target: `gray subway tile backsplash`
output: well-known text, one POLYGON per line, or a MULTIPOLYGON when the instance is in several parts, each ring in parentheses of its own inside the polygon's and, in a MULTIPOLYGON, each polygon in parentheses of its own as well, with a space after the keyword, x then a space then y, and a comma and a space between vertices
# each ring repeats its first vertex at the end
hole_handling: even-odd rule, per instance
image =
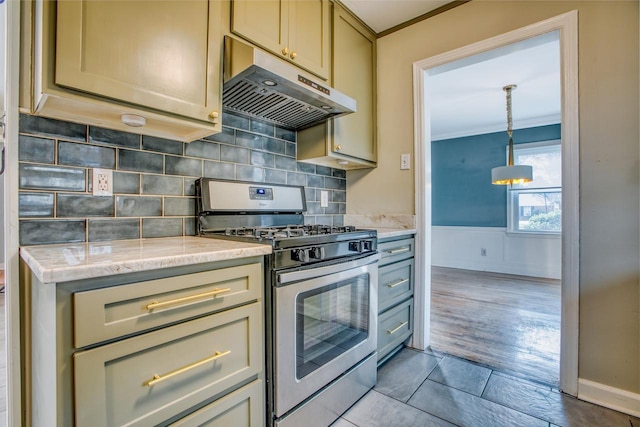
POLYGON ((86 241, 86 220, 22 220, 20 223, 19 236, 20 234, 20 245, 33 245, 82 242, 86 241))
POLYGON ((223 116, 223 132, 190 143, 186 143, 22 114, 20 118, 19 158, 20 181, 19 214, 21 219, 20 238, 21 245, 129 239, 169 236, 194 235, 196 231, 195 210, 195 179, 201 176, 215 178, 305 186, 305 196, 311 204, 305 215, 305 223, 342 225, 346 204, 346 174, 340 170, 295 161, 295 132, 224 111, 223 116), (91 194, 93 167, 113 169, 113 197, 96 197, 91 194), (330 207, 320 207, 320 190, 329 191, 330 207))
POLYGON ((120 170, 140 172, 163 173, 164 156, 160 154, 129 150, 124 150, 120 149, 118 152, 118 169, 120 170))
POLYGON ((142 238, 166 237, 181 236, 183 235, 183 218, 142 218, 142 238))
POLYGON ((250 127, 250 131, 270 136, 275 136, 275 126, 271 124, 263 122, 253 119, 251 119, 250 127))
POLYGON ((155 195, 182 195, 183 191, 183 178, 176 176, 170 176, 152 175, 142 174, 142 194, 155 195))
POLYGON ((54 209, 54 193, 26 192, 19 192, 19 217, 53 217, 54 209))
POLYGON ((81 166, 112 169, 115 167, 115 149, 108 147, 92 146, 92 145, 67 142, 59 142, 58 147, 58 164, 64 165, 81 166))
POLYGON ((183 197, 179 198, 169 197, 165 197, 164 202, 164 216, 195 216, 195 198, 191 198, 183 197))
POLYGON ((204 161, 204 177, 223 179, 235 179, 235 167, 233 163, 217 162, 204 161))
POLYGON ((55 160, 55 141, 52 139, 41 138, 25 135, 19 135, 19 161, 54 164, 55 160))
POLYGON ((244 164, 248 164, 250 156, 250 150, 244 148, 224 145, 220 147, 220 160, 223 161, 244 164))
POLYGON ((118 195, 116 198, 116 215, 119 217, 132 217, 155 216, 162 216, 162 197, 142 196, 130 196, 118 195))
POLYGON ((252 166, 248 166, 237 164, 236 167, 236 180, 247 181, 264 182, 264 169, 257 167, 252 166))
POLYGON ((82 124, 66 122, 54 119, 40 117, 27 115, 20 115, 19 122, 19 133, 32 134, 44 137, 50 137, 78 141, 87 141, 87 126, 82 124))
POLYGON ((91 126, 89 129, 89 142, 93 143, 110 145, 120 147, 136 149, 140 149, 140 135, 121 131, 102 128, 91 126))
POLYGON ((242 131, 236 131, 235 145, 248 148, 257 149, 263 149, 264 140, 268 139, 264 136, 242 131))
POLYGON ((140 219, 136 218, 130 219, 88 219, 88 241, 91 242, 128 239, 136 239, 140 238, 140 219))
POLYGON ((116 194, 140 194, 140 173, 113 172, 113 192, 116 194))
POLYGON ((85 169, 54 166, 37 165, 35 164, 21 163, 19 166, 19 187, 22 189, 35 189, 73 191, 85 191, 86 185, 86 173, 85 169))
POLYGON ((286 171, 279 170, 275 169, 265 169, 265 182, 269 183, 286 184, 287 180, 287 175, 286 171))
POLYGON ((155 151, 170 154, 183 155, 184 149, 184 145, 182 142, 161 138, 150 136, 142 135, 142 150, 155 151))
POLYGON ((70 194, 58 193, 56 199, 56 213, 57 217, 72 217, 76 218, 85 217, 110 217, 114 216, 114 202, 112 196, 107 196, 95 197, 89 194, 70 194))
POLYGON ((217 143, 204 140, 197 140, 185 145, 185 153, 187 156, 215 160, 220 160, 220 145, 217 143))

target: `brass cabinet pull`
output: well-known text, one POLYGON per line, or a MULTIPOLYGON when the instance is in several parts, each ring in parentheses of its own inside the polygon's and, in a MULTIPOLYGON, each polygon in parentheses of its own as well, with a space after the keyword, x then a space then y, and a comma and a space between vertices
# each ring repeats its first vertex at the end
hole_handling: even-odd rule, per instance
POLYGON ((408 321, 405 321, 401 323, 401 324, 394 328, 390 330, 387 330, 387 334, 391 335, 398 331, 409 323, 408 321))
POLYGON ((151 310, 169 305, 172 305, 180 303, 208 297, 217 295, 223 293, 229 292, 232 290, 230 288, 226 288, 220 289, 216 288, 211 291, 195 295, 188 296, 166 301, 161 302, 153 301, 149 304, 145 306, 147 310, 151 310))
POLYGON ((386 251, 390 254, 397 254, 406 252, 410 251, 410 247, 403 247, 401 248, 400 248, 388 250, 386 251))
POLYGON ((286 56, 289 53, 288 48, 286 48, 286 47, 282 49, 282 54, 286 56))
POLYGON ((231 353, 232 351, 228 350, 223 352, 217 351, 214 355, 188 365, 170 372, 162 375, 154 374, 152 379, 144 383, 145 386, 151 386, 172 377, 183 373, 214 360, 231 353))
POLYGON ((213 119, 217 119, 219 117, 219 113, 217 111, 213 111, 209 114, 209 118, 213 119))
POLYGON ((291 51, 290 57, 291 59, 295 59, 297 56, 297 54, 294 50, 292 53, 291 51))
POLYGON ((342 146, 340 145, 336 145, 335 147, 335 151, 340 151, 342 150, 342 146))
POLYGON ((407 278, 405 279, 401 279, 393 283, 388 284, 386 285, 390 288, 393 288, 405 283, 409 282, 409 279, 407 278))

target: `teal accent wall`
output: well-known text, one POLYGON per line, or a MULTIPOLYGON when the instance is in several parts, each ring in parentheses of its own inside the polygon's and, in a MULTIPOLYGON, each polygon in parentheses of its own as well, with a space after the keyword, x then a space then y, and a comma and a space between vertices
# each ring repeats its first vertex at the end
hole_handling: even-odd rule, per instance
MULTIPOLYGON (((432 164, 432 225, 437 226, 502 227, 507 227, 506 202, 506 186, 491 184, 491 168, 506 165, 506 148, 508 141, 506 131, 437 141, 432 142, 431 150, 432 164)), ((515 144, 561 139, 561 124, 545 126, 515 130, 513 134, 515 144)))

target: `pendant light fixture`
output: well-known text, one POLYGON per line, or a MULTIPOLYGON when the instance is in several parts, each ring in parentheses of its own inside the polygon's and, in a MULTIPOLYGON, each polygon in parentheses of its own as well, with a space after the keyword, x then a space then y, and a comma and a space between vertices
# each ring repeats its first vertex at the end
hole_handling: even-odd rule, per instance
POLYGON ((513 142, 512 131, 512 112, 511 93, 517 86, 512 84, 504 87, 503 89, 506 93, 507 119, 507 133, 509 137, 508 150, 508 161, 507 166, 494 167, 491 172, 492 180, 492 184, 501 185, 507 185, 519 184, 532 181, 533 177, 533 173, 532 166, 524 165, 514 165, 513 142))

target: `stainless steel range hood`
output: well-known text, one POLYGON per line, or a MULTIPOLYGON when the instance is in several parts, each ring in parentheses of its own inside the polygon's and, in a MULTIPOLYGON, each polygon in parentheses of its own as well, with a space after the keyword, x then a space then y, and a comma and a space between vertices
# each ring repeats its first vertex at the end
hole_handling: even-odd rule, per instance
POLYGON ((259 119, 294 130, 300 130, 326 121, 333 118, 356 111, 356 101, 344 94, 330 87, 319 79, 313 78, 284 61, 261 50, 231 37, 225 36, 224 65, 223 106, 227 110, 259 119))

